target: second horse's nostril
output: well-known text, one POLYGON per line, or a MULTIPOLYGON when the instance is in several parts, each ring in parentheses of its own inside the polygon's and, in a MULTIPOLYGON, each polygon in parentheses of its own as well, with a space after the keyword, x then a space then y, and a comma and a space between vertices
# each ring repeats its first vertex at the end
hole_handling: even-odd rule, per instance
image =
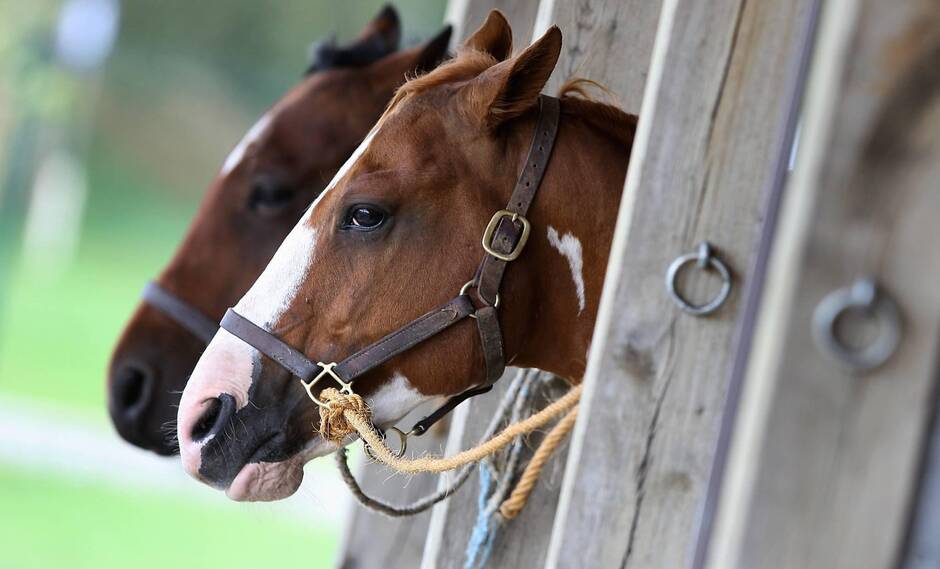
POLYGON ((122 417, 126 420, 136 420, 147 406, 152 388, 152 375, 146 369, 132 365, 127 365, 120 368, 115 377, 113 392, 113 402, 122 417))
POLYGON ((234 397, 228 394, 222 394, 217 397, 210 400, 206 409, 194 426, 191 433, 192 440, 197 443, 211 438, 218 434, 231 420, 235 412, 235 401, 234 397))

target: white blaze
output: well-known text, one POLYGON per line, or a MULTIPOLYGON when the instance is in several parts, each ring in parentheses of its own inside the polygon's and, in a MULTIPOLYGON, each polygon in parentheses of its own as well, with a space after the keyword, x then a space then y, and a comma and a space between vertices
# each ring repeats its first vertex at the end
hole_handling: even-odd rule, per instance
POLYGON ((571 233, 566 233, 560 237, 557 230, 553 227, 549 226, 547 232, 547 236, 550 244, 554 248, 566 258, 570 269, 576 292, 578 304, 578 314, 580 315, 583 311, 586 305, 585 294, 585 287, 583 275, 583 267, 582 246, 579 240, 571 233))
POLYGON ((349 171, 355 163, 365 152, 375 135, 376 128, 369 134, 338 172, 283 242, 268 265, 251 288, 235 307, 237 312, 262 327, 270 329, 277 321, 293 300, 315 261, 318 229, 310 226, 309 220, 323 199, 349 171))
POLYGON ((266 113, 254 124, 226 158, 221 170, 221 175, 228 175, 243 159, 248 147, 262 136, 267 129, 271 121, 270 113, 266 113))

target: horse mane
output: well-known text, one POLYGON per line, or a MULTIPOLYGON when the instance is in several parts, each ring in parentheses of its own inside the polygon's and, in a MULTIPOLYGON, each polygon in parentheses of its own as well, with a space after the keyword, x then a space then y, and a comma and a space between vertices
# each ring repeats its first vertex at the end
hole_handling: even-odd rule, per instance
POLYGON ((614 95, 610 90, 595 81, 585 78, 573 78, 563 83, 558 92, 558 97, 562 100, 561 110, 563 115, 569 115, 578 117, 597 129, 607 134, 619 142, 626 145, 632 144, 637 126, 638 117, 624 111, 614 103, 602 101, 595 98, 590 94, 589 89, 599 90, 607 97, 613 99, 614 95))
MULTIPOLYGON (((562 114, 577 117, 624 145, 632 144, 636 128, 638 117, 625 112, 613 103, 601 101, 591 95, 589 89, 599 90, 612 100, 614 96, 610 90, 595 81, 584 78, 576 78, 566 81, 561 87, 557 95, 562 101, 561 109, 562 114)), ((471 80, 499 62, 490 54, 470 48, 460 48, 455 57, 427 73, 413 77, 399 88, 388 107, 390 110, 407 97, 442 85, 471 80)))
POLYGON ((334 38, 313 44, 310 49, 310 63, 305 72, 305 76, 328 69, 363 67, 373 63, 396 51, 395 47, 380 37, 375 36, 346 46, 338 46, 334 38))

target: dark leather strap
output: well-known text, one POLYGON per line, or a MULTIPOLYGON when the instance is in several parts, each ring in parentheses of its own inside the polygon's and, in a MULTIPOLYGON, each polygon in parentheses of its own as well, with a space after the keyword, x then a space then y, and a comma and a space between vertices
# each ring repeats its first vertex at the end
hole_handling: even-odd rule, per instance
POLYGON ((308 382, 320 372, 321 366, 310 360, 300 352, 287 344, 274 335, 229 308, 220 323, 221 328, 227 331, 273 360, 294 375, 308 382))
POLYGON ((219 328, 213 320, 191 305, 168 291, 155 282, 151 281, 145 285, 141 295, 142 300, 175 322, 205 343, 208 344, 219 328))
MULTIPOLYGON (((467 296, 458 296, 338 363, 332 371, 346 382, 351 382, 369 371, 465 318, 475 311, 472 302, 467 296)), ((294 375, 308 382, 322 371, 322 366, 308 358, 302 353, 230 308, 221 321, 221 327, 275 361, 294 375)))
MULTIPOLYGON (((540 98, 540 112, 532 142, 521 173, 508 203, 506 210, 524 217, 527 213, 548 167, 560 122, 560 100, 543 94, 540 98)), ((495 382, 502 375, 505 366, 501 331, 495 313, 482 318, 478 312, 477 322, 487 365, 486 375, 489 382, 495 382)), ((488 253, 484 257, 475 279, 477 295, 482 302, 492 305, 496 300, 508 262, 488 253)), ((523 232, 523 225, 509 217, 502 217, 489 245, 496 251, 506 255, 515 250, 523 232)))
MULTIPOLYGON (((506 209, 522 216, 526 216, 547 169, 555 141, 560 120, 560 102, 557 98, 541 95, 541 110, 534 137, 521 174, 514 189, 506 209)), ((477 276, 477 291, 484 301, 491 302, 499 291, 505 269, 508 262, 486 253, 477 276)), ((491 243, 493 249, 504 254, 513 251, 522 233, 521 225, 507 217, 500 221, 491 243)))
POLYGON ((493 386, 492 384, 469 389, 455 396, 450 397, 446 402, 430 414, 415 423, 408 433, 408 436, 419 436, 425 433, 432 426, 449 413, 461 403, 471 397, 483 394, 492 390, 493 386))
POLYGON ((460 295, 441 306, 350 356, 338 363, 334 371, 346 381, 351 381, 392 358, 411 348, 474 313, 475 309, 471 300, 466 295, 460 295))

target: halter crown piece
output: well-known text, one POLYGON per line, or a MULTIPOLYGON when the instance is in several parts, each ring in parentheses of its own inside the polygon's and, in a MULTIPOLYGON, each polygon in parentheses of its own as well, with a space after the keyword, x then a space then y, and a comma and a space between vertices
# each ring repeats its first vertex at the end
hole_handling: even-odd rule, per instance
POLYGON ((261 352, 300 379, 310 399, 321 409, 321 435, 337 443, 354 430, 350 426, 333 423, 341 413, 330 413, 332 404, 323 400, 337 397, 358 398, 353 391, 353 382, 364 374, 468 317, 476 321, 485 361, 486 379, 483 384, 452 397, 442 406, 416 423, 408 433, 395 429, 403 441, 399 453, 404 453, 407 436, 418 436, 467 398, 489 391, 505 370, 502 335, 498 319, 499 291, 507 264, 521 256, 529 235, 530 223, 525 216, 546 171, 557 134, 560 114, 560 103, 557 98, 541 95, 539 101, 539 114, 532 143, 524 165, 507 206, 493 215, 484 232, 482 243, 485 255, 473 279, 464 285, 456 297, 339 362, 315 362, 277 337, 229 308, 220 323, 221 327, 261 352), (315 388, 326 380, 337 385, 338 390, 328 388, 316 393, 315 388))

